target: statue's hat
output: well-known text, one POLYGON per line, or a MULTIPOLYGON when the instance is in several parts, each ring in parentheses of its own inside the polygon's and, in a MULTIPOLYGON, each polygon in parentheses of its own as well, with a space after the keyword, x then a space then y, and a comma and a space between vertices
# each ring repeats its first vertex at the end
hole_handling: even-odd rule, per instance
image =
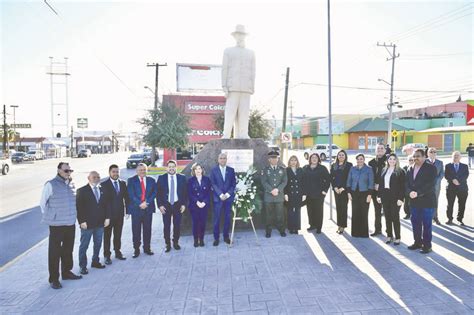
POLYGON ((245 26, 240 24, 239 24, 237 25, 236 26, 235 31, 231 33, 231 35, 240 34, 248 35, 248 34, 245 30, 245 26))

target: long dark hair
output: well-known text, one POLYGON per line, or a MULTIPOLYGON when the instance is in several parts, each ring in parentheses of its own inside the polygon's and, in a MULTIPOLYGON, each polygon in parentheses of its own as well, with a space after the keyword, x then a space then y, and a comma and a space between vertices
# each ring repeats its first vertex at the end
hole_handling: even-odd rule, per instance
POLYGON ((337 152, 336 159, 332 166, 335 170, 337 169, 339 164, 338 155, 341 153, 343 153, 345 157, 343 164, 343 168, 345 168, 347 164, 348 160, 348 156, 345 150, 341 149, 338 153, 337 152))

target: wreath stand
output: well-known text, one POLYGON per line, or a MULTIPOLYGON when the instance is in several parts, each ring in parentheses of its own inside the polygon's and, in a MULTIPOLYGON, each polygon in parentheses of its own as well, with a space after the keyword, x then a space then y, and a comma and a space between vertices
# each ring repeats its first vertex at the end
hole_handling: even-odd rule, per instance
POLYGON ((234 207, 232 207, 232 209, 234 216, 233 215, 232 229, 229 247, 232 247, 233 243, 234 232, 235 228, 235 222, 238 221, 244 221, 244 219, 247 219, 251 223, 255 236, 257 245, 259 245, 258 238, 251 214, 254 211, 248 211, 248 217, 237 217, 237 213, 234 207))

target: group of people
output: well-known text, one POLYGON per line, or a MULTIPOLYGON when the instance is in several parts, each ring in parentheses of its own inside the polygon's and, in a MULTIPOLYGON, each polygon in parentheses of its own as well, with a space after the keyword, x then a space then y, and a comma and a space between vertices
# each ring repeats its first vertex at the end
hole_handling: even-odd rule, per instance
MULTIPOLYGON (((72 170, 67 162, 59 163, 56 176, 45 184, 41 201, 43 220, 50 228, 48 258, 50 286, 55 289, 61 288, 59 268, 60 264, 62 280, 77 280, 88 274, 86 253, 92 237, 93 247, 92 268, 102 269, 111 264, 111 246, 113 233, 113 249, 117 260, 126 260, 121 251, 121 236, 125 218, 131 217, 132 225, 133 258, 139 257, 141 245, 145 254, 152 255, 151 238, 153 213, 158 209, 163 216, 165 252, 182 249, 179 244, 182 214, 188 209, 191 215, 194 247, 203 247, 207 217, 212 205, 214 246, 218 246, 220 241, 220 227, 223 216, 223 238, 225 243, 230 244, 229 233, 232 207, 237 183, 235 170, 227 164, 227 155, 223 153, 218 156, 218 163, 207 176, 203 167, 197 163, 192 166, 190 179, 177 173, 177 163, 173 160, 167 161, 167 172, 155 180, 147 174, 147 167, 144 163, 137 166, 136 175, 125 181, 120 178, 119 167, 114 164, 109 167, 109 178, 102 182, 96 170, 89 173, 88 184, 76 190, 71 177, 72 170), (81 229, 79 257, 80 276, 72 272, 76 219, 81 229), (99 259, 102 242, 105 266, 99 259), (171 222, 174 230, 171 237, 171 222)), ((430 147, 427 160, 423 149, 417 150, 409 159, 409 165, 401 169, 396 153, 387 154, 384 145, 377 145, 376 156, 366 165, 363 153, 356 156, 356 165, 351 164, 345 151, 338 152, 336 160, 329 169, 322 165, 320 156, 316 153, 310 154, 307 165, 301 167, 297 156, 291 156, 285 169, 280 161, 278 152, 273 151, 268 154, 268 164, 259 175, 262 187, 263 201, 262 217, 267 238, 271 237, 272 229, 276 228, 282 237, 286 237, 286 229, 292 234, 297 234, 301 227, 301 207, 306 205, 310 231, 322 233, 324 200, 330 188, 334 191, 337 214, 337 233, 342 234, 347 226, 348 204, 352 202, 351 233, 353 237, 369 237, 368 216, 369 205, 373 201, 375 212, 375 230, 370 236, 376 236, 382 233, 382 209, 385 216, 387 237, 386 243, 400 244, 400 225, 399 210, 405 204, 406 219, 411 218, 415 242, 409 249, 420 249, 424 253, 431 252, 431 220, 437 221, 437 201, 443 176, 447 179, 448 224, 452 224, 454 202, 457 197, 459 206, 457 220, 462 223, 468 191, 467 180, 469 173, 467 165, 460 162, 460 152, 453 152, 453 161, 444 168, 442 162, 436 158, 436 149, 430 147)))

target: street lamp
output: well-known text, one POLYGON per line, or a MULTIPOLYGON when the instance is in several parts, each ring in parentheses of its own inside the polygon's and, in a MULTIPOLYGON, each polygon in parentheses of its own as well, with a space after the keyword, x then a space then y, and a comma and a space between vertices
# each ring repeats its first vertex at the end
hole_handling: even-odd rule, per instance
POLYGON ((10 105, 11 108, 13 108, 13 118, 14 124, 13 122, 14 136, 14 149, 17 150, 16 143, 16 108, 20 107, 18 106, 20 105, 10 105))
POLYGON ((149 87, 148 86, 144 86, 145 89, 148 89, 155 97, 155 92, 149 87))

